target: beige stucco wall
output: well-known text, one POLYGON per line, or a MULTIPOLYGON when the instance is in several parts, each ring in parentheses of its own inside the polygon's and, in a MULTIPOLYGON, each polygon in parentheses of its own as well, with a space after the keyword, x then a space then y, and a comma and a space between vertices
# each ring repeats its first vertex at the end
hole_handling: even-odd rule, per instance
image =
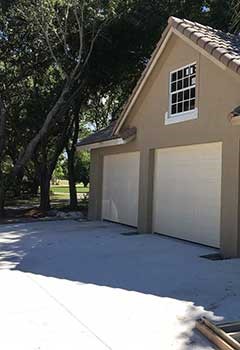
POLYGON ((102 160, 104 155, 109 154, 127 152, 139 150, 141 154, 140 169, 140 178, 139 217, 138 228, 140 232, 151 232, 152 214, 152 200, 153 150, 157 148, 214 142, 219 141, 223 142, 222 179, 221 237, 221 249, 225 256, 235 256, 240 255, 239 212, 239 156, 240 126, 232 126, 227 117, 230 111, 240 103, 240 78, 227 69, 223 69, 200 53, 187 43, 173 34, 131 111, 123 127, 133 126, 137 127, 137 136, 136 140, 127 145, 104 148, 92 151, 91 180, 91 187, 89 216, 94 219, 101 217, 102 160), (165 114, 168 110, 168 100, 169 72, 193 62, 197 62, 197 97, 198 119, 169 125, 164 125, 165 114))

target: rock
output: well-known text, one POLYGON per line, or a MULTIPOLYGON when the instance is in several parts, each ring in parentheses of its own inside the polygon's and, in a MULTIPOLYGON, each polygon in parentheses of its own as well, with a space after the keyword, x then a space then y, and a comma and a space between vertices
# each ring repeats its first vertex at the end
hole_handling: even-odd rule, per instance
POLYGON ((84 216, 81 212, 77 211, 73 212, 69 212, 69 213, 72 218, 79 219, 83 219, 84 217, 84 216))
POLYGON ((46 212, 48 213, 46 213, 48 217, 53 217, 57 216, 58 211, 53 209, 50 210, 46 212))
POLYGON ((57 217, 67 219, 84 219, 84 217, 83 213, 82 213, 78 211, 66 212, 58 211, 56 215, 57 217))
POLYGON ((46 216, 46 213, 37 208, 34 208, 28 211, 24 214, 24 217, 29 218, 42 218, 46 216))
POLYGON ((56 215, 57 217, 62 218, 66 217, 66 213, 64 212, 58 211, 56 215))

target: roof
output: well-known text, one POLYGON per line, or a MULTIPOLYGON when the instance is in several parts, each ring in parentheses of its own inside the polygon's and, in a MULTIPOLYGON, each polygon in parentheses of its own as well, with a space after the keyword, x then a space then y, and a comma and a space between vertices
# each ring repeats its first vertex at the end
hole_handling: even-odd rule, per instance
POLYGON ((174 33, 185 38, 191 42, 204 53, 208 56, 218 61, 235 73, 240 75, 240 36, 224 32, 220 30, 213 29, 212 27, 201 25, 201 24, 184 19, 180 19, 175 17, 170 17, 168 21, 168 25, 156 47, 142 75, 127 102, 118 120, 112 124, 107 128, 96 133, 83 140, 80 144, 82 145, 97 142, 101 142, 118 138, 122 126, 143 87, 159 58, 171 34, 174 33))
POLYGON ((240 74, 240 36, 224 32, 220 30, 213 29, 212 27, 202 25, 198 23, 186 20, 182 20, 174 17, 170 17, 169 24, 178 31, 187 37, 195 43, 201 48, 207 51, 211 55, 218 60, 235 72, 240 74))
POLYGON ((238 106, 234 108, 229 115, 229 117, 228 115, 230 121, 232 125, 240 125, 240 106, 238 106))
POLYGON ((234 109, 231 113, 233 117, 239 117, 240 115, 240 106, 238 106, 235 108, 234 109))
MULTIPOLYGON (((82 148, 85 146, 97 144, 109 141, 115 141, 113 140, 119 141, 115 143, 117 144, 121 144, 126 143, 131 140, 136 136, 137 131, 135 127, 130 128, 126 128, 125 130, 118 134, 113 134, 113 130, 116 123, 116 120, 109 125, 109 126, 94 133, 90 135, 82 140, 78 142, 77 146, 78 148, 82 148)), ((108 143, 108 145, 112 145, 112 143, 108 143)))
POLYGON ((88 145, 93 143, 100 142, 113 139, 115 137, 116 139, 117 135, 113 136, 113 131, 116 121, 114 122, 112 122, 109 126, 98 131, 88 136, 82 140, 78 142, 78 146, 88 145))
POLYGON ((119 131, 123 123, 130 111, 133 105, 141 91, 148 77, 152 71, 172 32, 189 40, 199 48, 202 52, 211 57, 230 69, 235 73, 240 75, 240 35, 235 35, 211 28, 213 27, 201 25, 201 24, 184 19, 180 19, 175 17, 170 17, 168 21, 168 25, 156 47, 142 75, 127 102, 114 128, 114 133, 119 131))

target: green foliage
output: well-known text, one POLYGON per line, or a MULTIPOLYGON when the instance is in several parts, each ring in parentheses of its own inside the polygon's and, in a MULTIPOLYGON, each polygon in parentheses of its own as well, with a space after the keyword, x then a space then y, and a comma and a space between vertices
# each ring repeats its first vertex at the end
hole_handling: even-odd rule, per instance
POLYGON ((206 3, 207 9, 208 7, 208 11, 206 14, 206 18, 205 23, 206 23, 215 28, 223 31, 230 32, 233 30, 233 24, 234 4, 235 0, 207 0, 206 3))
MULTIPOLYGON (((94 42, 97 38, 99 29, 109 17, 115 13, 118 1, 62 1, 16 0, 4 5, 0 14, 0 39, 1 43, 0 62, 0 83, 1 95, 7 108, 8 116, 7 120, 5 153, 4 160, 1 156, 1 167, 6 175, 19 160, 29 144, 38 133, 44 123, 49 112, 56 103, 64 87, 68 86, 68 97, 75 94, 82 82, 80 79, 92 50, 94 42)), ((48 165, 51 161, 55 167, 55 159, 58 155, 59 141, 59 136, 68 137, 68 127, 71 123, 71 103, 64 100, 63 109, 64 116, 57 115, 51 127, 34 150, 32 154, 32 161, 25 166, 25 171, 34 164, 35 174, 34 178, 39 177, 39 169, 42 173, 45 169, 50 172, 48 165), (41 170, 44 163, 46 168, 41 170)), ((79 98, 84 98, 84 93, 79 98)))
POLYGON ((52 182, 53 184, 57 184, 58 180, 62 180, 66 179, 66 177, 64 169, 66 163, 65 160, 65 156, 62 154, 59 158, 54 171, 52 177, 52 182))
POLYGON ((239 33, 240 29, 240 0, 233 0, 231 1, 232 11, 232 19, 231 17, 232 28, 234 31, 239 33))
POLYGON ((83 183, 85 188, 89 184, 89 180, 90 164, 90 156, 89 152, 83 151, 85 152, 81 152, 77 153, 75 160, 75 181, 78 183, 83 183))
MULTIPOLYGON (((74 174, 75 182, 81 184, 79 183, 83 183, 86 188, 89 183, 90 159, 90 153, 86 151, 82 151, 84 152, 77 152, 75 156, 74 165, 74 174)), ((67 163, 68 161, 65 155, 62 154, 59 159, 56 167, 53 174, 52 178, 52 182, 53 184, 57 184, 59 179, 60 180, 67 180, 68 178, 68 165, 67 163)))

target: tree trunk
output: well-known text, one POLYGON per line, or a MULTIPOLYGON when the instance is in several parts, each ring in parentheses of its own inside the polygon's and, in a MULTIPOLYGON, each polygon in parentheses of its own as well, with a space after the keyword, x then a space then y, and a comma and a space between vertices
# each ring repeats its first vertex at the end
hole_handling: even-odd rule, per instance
POLYGON ((33 196, 37 196, 38 194, 39 185, 39 181, 37 177, 33 179, 33 181, 31 191, 33 196))
POLYGON ((72 132, 72 142, 69 141, 66 147, 66 149, 68 157, 68 180, 69 184, 70 202, 70 209, 74 210, 77 209, 78 205, 77 192, 76 187, 75 174, 75 165, 74 163, 75 159, 76 147, 78 139, 80 125, 79 127, 80 116, 79 113, 80 112, 81 104, 79 101, 75 101, 74 112, 74 120, 72 132))
POLYGON ((74 152, 71 151, 73 150, 69 150, 67 151, 68 157, 68 180, 69 184, 70 202, 70 209, 72 210, 76 210, 78 205, 77 194, 75 178, 74 171, 74 152))
POLYGON ((6 110, 2 99, 0 95, 0 159, 2 158, 2 154, 5 146, 5 142, 6 124, 6 110))
POLYGON ((4 215, 5 195, 5 185, 2 172, 2 161, 4 153, 5 143, 6 122, 6 110, 2 99, 0 95, 0 217, 3 217, 4 215))
POLYGON ((16 178, 15 181, 14 192, 14 196, 16 197, 20 197, 22 193, 22 189, 21 186, 24 174, 23 172, 20 172, 16 178))
POLYGON ((5 198, 5 191, 3 186, 0 186, 0 217, 3 217, 4 216, 4 212, 5 198))
POLYGON ((42 157, 40 171, 40 209, 46 211, 50 209, 50 182, 59 157, 63 150, 67 142, 68 138, 68 127, 70 122, 68 117, 66 117, 65 124, 63 128, 63 132, 59 134, 57 139, 55 143, 56 143, 54 153, 49 161, 47 142, 42 144, 42 157))
MULTIPOLYGON (((5 213, 5 209, 4 211, 5 205, 6 191, 6 187, 5 180, 4 176, 1 170, 1 167, 0 169, 0 217, 3 217, 5 213)), ((1 166, 1 163, 0 165, 1 166)))
POLYGON ((41 165, 39 170, 40 178, 40 209, 45 212, 49 210, 50 208, 50 184, 51 176, 49 172, 47 154, 47 149, 45 144, 42 144, 42 152, 41 165))
POLYGON ((45 173, 44 172, 41 174, 40 185, 40 208, 41 210, 46 212, 46 211, 50 210, 50 183, 51 177, 50 177, 45 173))

